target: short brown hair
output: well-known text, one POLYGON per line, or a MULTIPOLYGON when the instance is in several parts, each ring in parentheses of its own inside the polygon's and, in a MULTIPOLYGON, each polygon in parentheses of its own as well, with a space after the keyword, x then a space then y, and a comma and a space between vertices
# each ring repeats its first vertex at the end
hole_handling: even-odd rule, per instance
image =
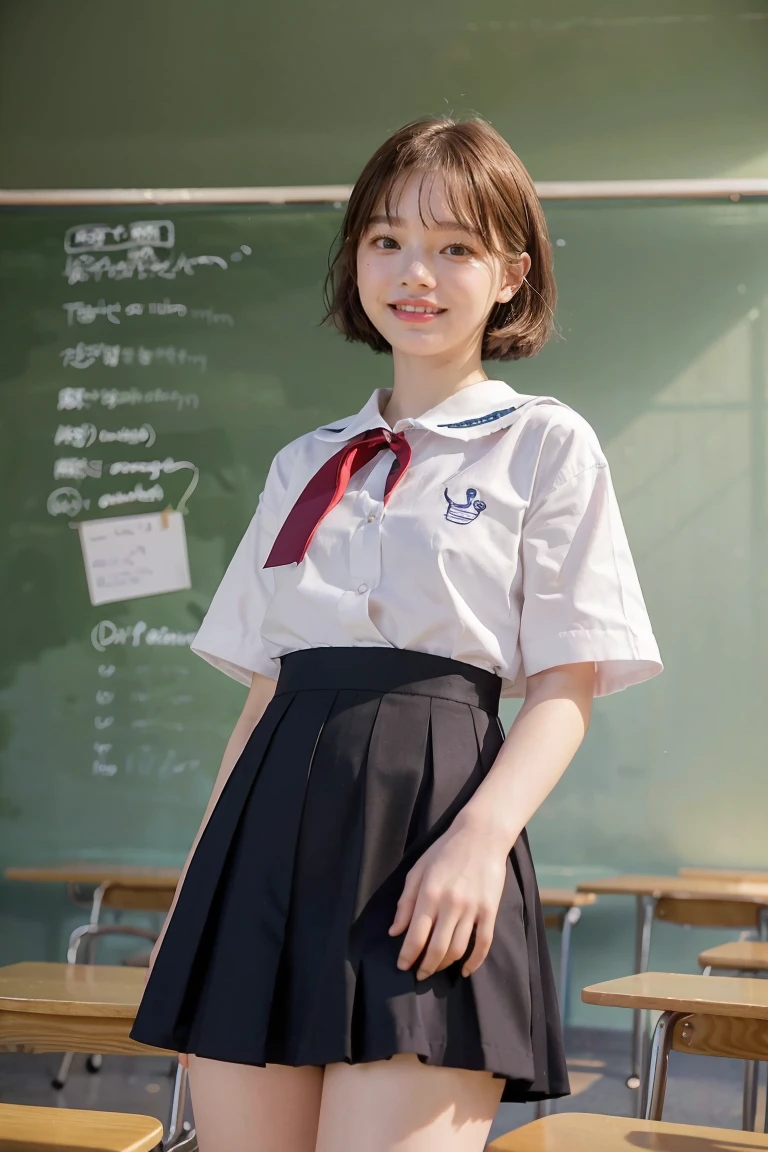
POLYGON ((544 215, 532 180, 520 159, 491 124, 479 116, 463 121, 441 116, 424 118, 406 124, 386 140, 368 161, 353 188, 339 235, 342 239, 329 265, 324 287, 324 300, 327 310, 321 324, 330 320, 349 342, 364 342, 377 352, 391 352, 391 346, 371 322, 361 304, 356 277, 357 247, 383 195, 385 212, 389 217, 392 193, 399 179, 416 170, 427 175, 438 172, 444 176, 447 200, 461 225, 478 229, 488 250, 507 263, 526 251, 531 258, 531 269, 510 304, 498 303, 490 314, 483 340, 481 359, 508 361, 537 354, 552 333, 556 293, 549 236, 544 215))

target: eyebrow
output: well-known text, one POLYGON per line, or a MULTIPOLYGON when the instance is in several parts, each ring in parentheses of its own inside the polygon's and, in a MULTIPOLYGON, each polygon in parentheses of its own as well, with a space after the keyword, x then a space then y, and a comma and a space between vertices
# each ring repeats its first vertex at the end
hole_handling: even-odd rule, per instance
MULTIPOLYGON (((437 230, 444 231, 460 230, 477 236, 481 236, 480 231, 474 228, 468 228, 457 221, 446 220, 448 221, 434 221, 434 226, 437 230)), ((387 217, 386 215, 374 215, 369 218, 368 225, 378 224, 400 227, 404 226, 404 221, 398 216, 387 217)))

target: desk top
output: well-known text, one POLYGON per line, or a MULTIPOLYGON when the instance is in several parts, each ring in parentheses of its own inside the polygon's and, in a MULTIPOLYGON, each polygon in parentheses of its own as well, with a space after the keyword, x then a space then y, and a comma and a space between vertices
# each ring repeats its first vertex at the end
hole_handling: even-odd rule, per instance
POLYGON ((596 984, 582 989, 582 1000, 586 1003, 629 1008, 681 1012, 694 1012, 722 1016, 768 1019, 768 980, 757 978, 706 976, 675 973, 647 972, 596 984))
POLYGON ((732 869, 726 869, 691 867, 685 867, 678 870, 680 876, 692 878, 717 879, 734 882, 761 883, 768 883, 768 871, 732 869))
POLYGON ((699 956, 699 964, 704 967, 710 965, 716 968, 759 971, 768 970, 768 942, 756 941, 732 941, 713 947, 702 952, 699 956))
POLYGON ((553 908, 560 907, 567 908, 588 906, 596 902, 596 895, 591 892, 581 892, 573 889, 549 887, 544 887, 539 889, 542 907, 553 908))
POLYGON ((5 1104, 0 1103, 0 1149, 9 1148, 31 1152, 40 1148, 77 1149, 81 1152, 147 1152, 158 1147, 163 1136, 163 1125, 154 1118, 142 1115, 87 1111, 64 1108, 5 1104))
POLYGON ((499 1137, 487 1147, 486 1152, 614 1152, 645 1149, 660 1152, 680 1152, 684 1149, 694 1152, 757 1152, 768 1148, 768 1135, 704 1127, 593 1114, 559 1113, 533 1122, 499 1137))
POLYGON ((146 981, 146 970, 112 965, 71 965, 64 963, 23 962, 0 968, 0 1011, 28 1012, 60 1016, 91 1016, 134 1019, 146 981))
POLYGON ((12 880, 39 882, 62 882, 82 884, 122 883, 132 887, 163 888, 175 888, 181 875, 181 868, 175 868, 84 862, 76 862, 26 867, 10 867, 5 870, 5 878, 12 880))
POLYGON ((622 875, 580 883, 577 890, 603 895, 615 894, 693 899, 724 900, 768 905, 768 879, 762 883, 752 883, 701 877, 631 875, 622 875))

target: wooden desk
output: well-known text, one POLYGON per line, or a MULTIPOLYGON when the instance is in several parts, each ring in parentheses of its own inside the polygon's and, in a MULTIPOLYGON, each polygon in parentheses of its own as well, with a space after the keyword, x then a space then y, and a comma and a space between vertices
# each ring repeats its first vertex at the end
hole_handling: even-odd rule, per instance
POLYGON ((77 884, 93 884, 110 883, 151 888, 175 887, 181 874, 181 868, 158 867, 84 862, 73 862, 50 865, 6 868, 4 875, 7 879, 36 882, 63 882, 77 884))
POLYGON ((656 1152, 748 1152, 764 1152, 768 1147, 768 1135, 688 1125, 648 1121, 611 1116, 571 1113, 533 1122, 499 1137, 487 1146, 486 1152, 627 1152, 652 1149, 656 1152))
POLYGON ((582 999, 584 1003, 619 1007, 694 1013, 705 1011, 711 1015, 768 1020, 768 980, 748 977, 710 977, 677 973, 646 972, 603 982, 583 988, 582 999))
POLYGON ((663 1108, 669 1052, 673 1049, 698 1054, 723 1056, 750 1061, 768 1060, 768 981, 761 978, 702 976, 673 973, 645 972, 587 987, 582 991, 582 999, 586 1003, 662 1012, 654 1033, 646 1082, 645 1119, 660 1120, 663 1108))
POLYGON ((701 967, 752 973, 768 970, 768 942, 744 940, 726 943, 703 951, 699 956, 698 961, 701 967))
MULTIPOLYGON (((101 966, 24 962, 0 968, 0 1050, 29 1053, 42 1052, 77 1052, 141 1056, 148 1055, 176 1056, 172 1052, 144 1045, 132 1040, 129 1035, 145 985, 146 975, 143 970, 118 966, 101 966)), ((179 1065, 171 1112, 166 1148, 181 1147, 189 1138, 182 1125, 186 1088, 186 1075, 179 1065)))
POLYGON ((129 1035, 146 980, 144 970, 114 966, 98 966, 24 962, 0 968, 0 1049, 28 1052, 75 1052, 133 1055, 175 1055, 162 1049, 145 1046, 131 1039, 129 1035))
POLYGON ((4 874, 7 879, 25 882, 48 883, 66 883, 68 896, 76 904, 90 909, 89 923, 98 924, 103 907, 141 911, 168 911, 181 874, 181 868, 158 867, 74 861, 62 864, 7 868, 4 874), (86 905, 78 896, 77 889, 82 886, 94 886, 94 890, 86 905))
POLYGON ((580 883, 576 891, 606 895, 610 894, 677 898, 682 899, 729 899, 748 903, 768 905, 768 878, 762 881, 749 881, 738 879, 703 876, 690 877, 681 874, 674 876, 636 875, 621 875, 580 883))
MULTIPOLYGON (((768 972, 768 942, 747 940, 734 941, 705 950, 699 956, 699 963, 707 976, 714 970, 719 971, 737 972, 747 976, 755 976, 762 972, 768 972)), ((759 1071, 759 1062, 750 1062, 745 1065, 743 1114, 745 1118, 744 1128, 753 1128, 756 1113, 759 1071)), ((766 1109, 764 1129, 768 1133, 768 1100, 766 1100, 766 1109)))
POLYGON ((539 889, 542 906, 546 908, 568 908, 575 907, 582 908, 596 903, 596 896, 592 893, 561 887, 544 887, 539 889))
MULTIPOLYGON (((768 939, 768 881, 761 883, 719 878, 671 876, 623 875, 578 884, 578 890, 599 895, 632 895, 636 901, 635 972, 642 973, 648 970, 653 921, 658 918, 673 923, 757 929, 762 939, 768 939)), ((635 1011, 633 1021, 631 1074, 626 1082, 630 1088, 639 1088, 645 1040, 643 1012, 635 1011)))
POLYGON ((150 1152, 161 1147, 164 1126, 157 1120, 147 1116, 109 1112, 98 1112, 63 1108, 0 1104, 0 1152, 39 1152, 43 1149, 76 1152, 150 1152))
POLYGON ((679 869, 679 875, 689 878, 720 879, 739 882, 758 883, 768 883, 768 871, 753 871, 747 870, 686 867, 679 869))

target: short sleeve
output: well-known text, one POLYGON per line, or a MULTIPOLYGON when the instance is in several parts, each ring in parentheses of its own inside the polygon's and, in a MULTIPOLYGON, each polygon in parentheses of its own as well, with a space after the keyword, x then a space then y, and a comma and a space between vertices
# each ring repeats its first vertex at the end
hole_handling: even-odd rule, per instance
POLYGON ((277 680, 280 669, 280 661, 268 657, 261 638, 261 626, 267 606, 274 593, 274 570, 263 568, 277 530, 277 517, 273 501, 277 484, 277 468, 274 460, 255 512, 241 541, 216 591, 207 613, 191 646, 191 650, 233 678, 250 687, 253 671, 277 680))
POLYGON ((550 489, 530 508, 522 532, 523 599, 520 630, 520 645, 525 676, 559 665, 593 660, 596 666, 595 696, 604 696, 654 677, 663 669, 612 484, 609 467, 604 458, 594 459, 567 478, 559 477, 550 489))

